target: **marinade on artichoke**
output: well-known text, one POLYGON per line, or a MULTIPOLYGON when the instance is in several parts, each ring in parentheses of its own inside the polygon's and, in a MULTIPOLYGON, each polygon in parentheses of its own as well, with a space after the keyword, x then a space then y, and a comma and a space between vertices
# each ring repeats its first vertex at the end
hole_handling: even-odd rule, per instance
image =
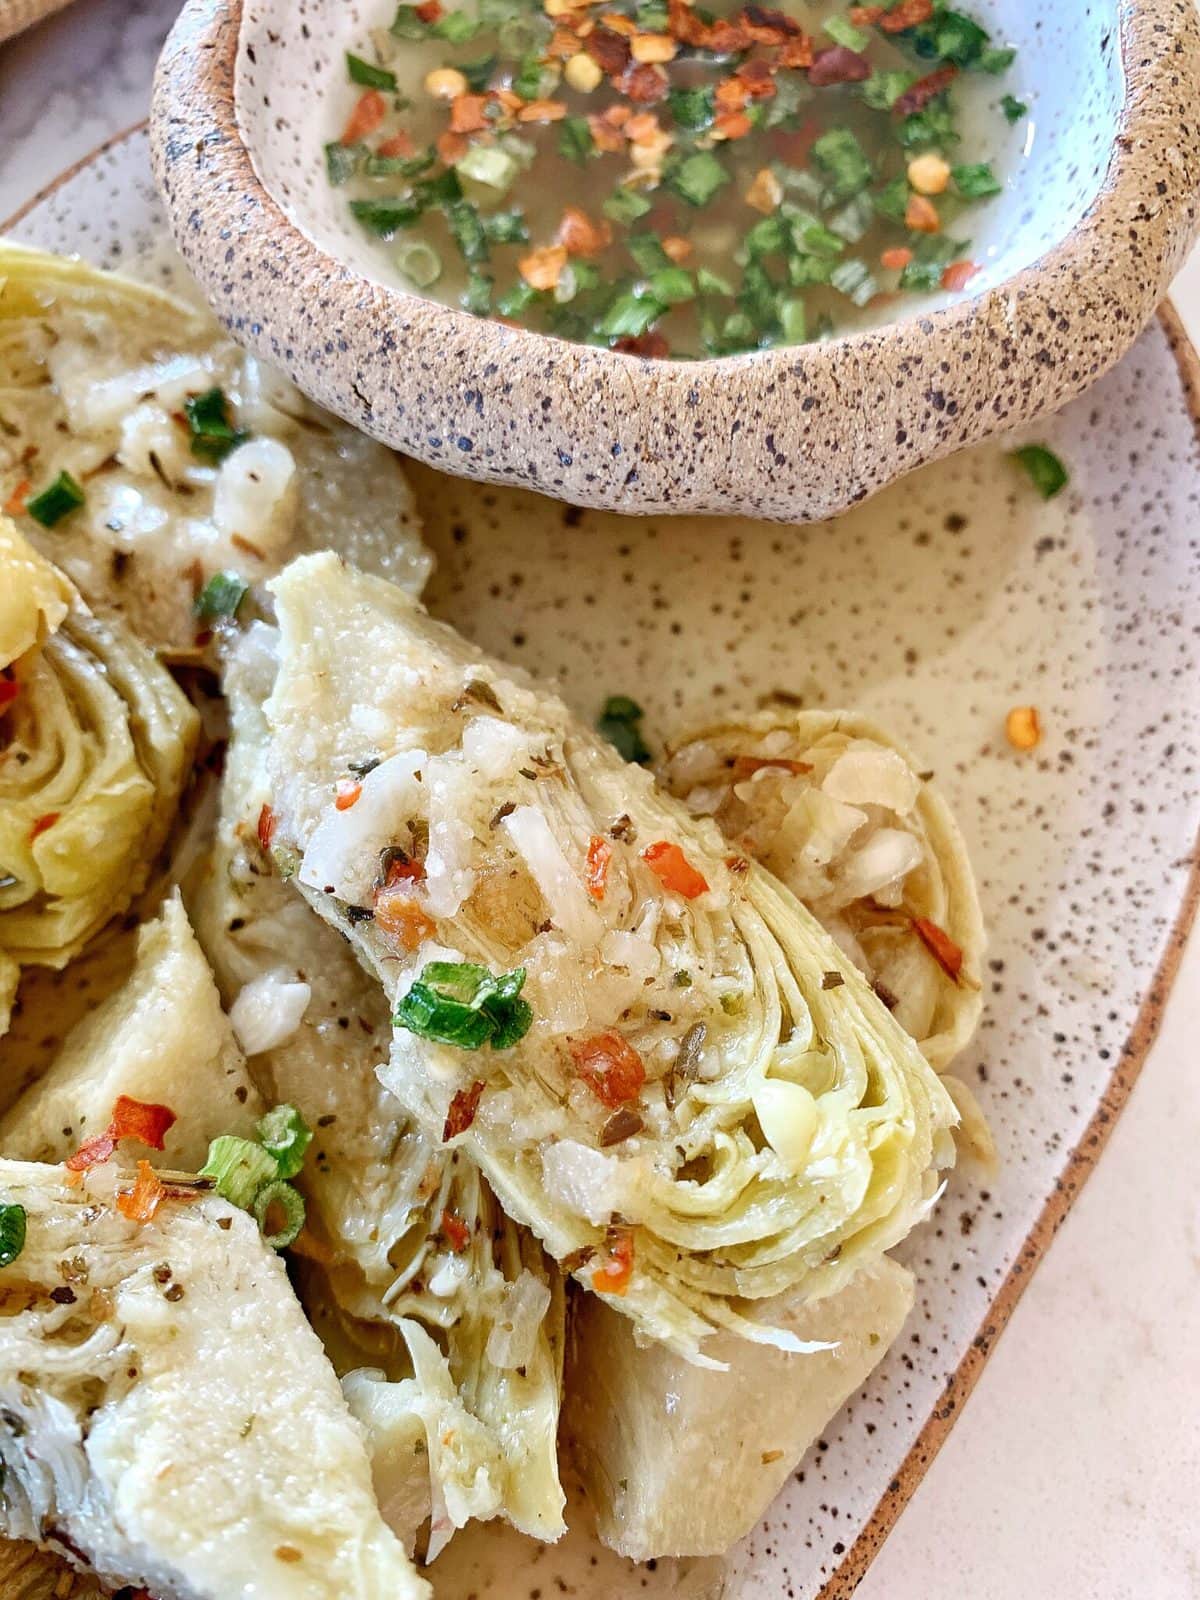
POLYGON ((750 1304, 787 1294, 798 1300, 832 1294, 907 1233, 931 1205, 953 1153, 954 1106, 934 1071, 856 969, 791 892, 583 726, 555 695, 481 654, 396 589, 323 554, 295 561, 273 584, 281 634, 279 671, 268 706, 268 776, 277 850, 293 853, 300 887, 382 981, 397 1023, 385 1082, 428 1135, 473 1157, 509 1214, 532 1229, 563 1267, 652 1337, 695 1361, 718 1328, 795 1350, 806 1343, 749 1315, 750 1304))
POLYGON ((215 1196, 165 1196, 149 1220, 132 1221, 121 1204, 130 1186, 111 1163, 72 1186, 62 1168, 0 1159, 0 1215, 7 1237, 18 1212, 23 1243, 0 1277, 0 1455, 5 1473, 0 1532, 67 1556, 115 1586, 132 1583, 174 1600, 202 1600, 252 1589, 285 1600, 339 1600, 347 1594, 381 1600, 420 1600, 430 1592, 379 1515, 362 1437, 319 1342, 301 1312, 281 1261, 266 1247, 253 1220, 215 1196))
POLYGON ((164 667, 118 623, 105 623, 88 611, 58 573, 34 551, 9 520, 0 518, 0 586, 3 590, 0 728, 0 944, 8 974, 27 964, 62 968, 110 918, 131 905, 167 835, 189 773, 197 716, 164 667))
POLYGON ((429 1556, 465 1521, 502 1515, 531 1536, 554 1540, 564 1529, 556 1447, 561 1385, 564 1305, 561 1283, 536 1241, 505 1216, 472 1162, 422 1131, 377 1078, 391 1043, 385 998, 338 935, 325 925, 279 870, 265 769, 267 733, 261 707, 276 670, 272 631, 257 623, 226 662, 225 687, 233 730, 225 765, 217 841, 189 890, 198 928, 265 1098, 297 1105, 317 1133, 316 1154, 297 1181, 308 1199, 308 1227, 296 1246, 315 1263, 315 1295, 333 1303, 339 1317, 338 1357, 353 1410, 368 1428, 382 1502, 390 1523, 411 1546, 422 1521, 431 1516, 429 1556))
POLYGON ((199 303, 78 261, 4 242, 0 244, 0 503, 16 517, 23 533, 60 564, 98 615, 125 618, 144 642, 177 655, 193 655, 216 622, 239 611, 245 595, 293 554, 332 545, 372 571, 419 587, 430 567, 411 490, 396 455, 307 401, 284 377, 237 347, 199 303))

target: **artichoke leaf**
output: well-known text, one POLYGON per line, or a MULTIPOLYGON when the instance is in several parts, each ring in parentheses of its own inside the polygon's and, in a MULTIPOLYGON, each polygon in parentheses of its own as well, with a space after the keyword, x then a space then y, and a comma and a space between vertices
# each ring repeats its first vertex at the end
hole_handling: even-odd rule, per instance
POLYGON ((390 1045, 390 1020, 385 998, 346 946, 284 878, 276 855, 264 849, 267 729, 261 709, 276 669, 273 631, 255 623, 228 657, 224 682, 232 721, 216 844, 185 887, 199 933, 228 1004, 267 975, 308 985, 309 999, 298 1026, 250 1059, 250 1069, 268 1099, 295 1104, 317 1132, 316 1155, 297 1180, 308 1202, 308 1226, 297 1245, 320 1267, 315 1292, 332 1298, 340 1317, 339 1337, 357 1356, 339 1351, 337 1365, 348 1373, 365 1366, 377 1375, 346 1391, 361 1401, 388 1521, 411 1548, 419 1525, 434 1505, 437 1538, 468 1520, 502 1515, 535 1538, 555 1539, 564 1528, 556 1449, 565 1315, 561 1284, 536 1242, 507 1219, 471 1162, 454 1158, 419 1128, 377 1077, 390 1045), (522 1370, 498 1365, 489 1354, 489 1336, 523 1274, 544 1285, 544 1308, 522 1370), (453 1429, 454 1452, 440 1442, 453 1429))
POLYGON ((651 1338, 704 1363, 703 1342, 722 1328, 796 1349, 799 1340, 746 1314, 749 1301, 833 1294, 923 1218, 953 1157, 954 1104, 912 1041, 795 895, 755 863, 733 857, 712 821, 698 820, 573 716, 557 696, 478 651, 396 589, 324 555, 298 559, 273 583, 280 627, 279 672, 266 710, 271 736, 267 778, 278 846, 299 863, 295 881, 323 916, 343 931, 398 1011, 386 1083, 430 1138, 446 1137, 478 1163, 507 1213, 536 1233, 550 1254, 651 1338), (421 977, 460 972, 465 985, 521 985, 521 1005, 483 1027, 421 977), (503 1038, 488 1046, 485 1029, 503 1023, 503 1038))
POLYGON ((282 1262, 266 1247, 252 1218, 214 1197, 163 1200, 151 1222, 128 1222, 114 1202, 109 1167, 71 1188, 60 1168, 0 1160, 0 1199, 24 1209, 28 1225, 23 1252, 0 1275, 0 1453, 5 1471, 2 1533, 68 1555, 114 1586, 132 1584, 175 1600, 258 1595, 335 1600, 346 1594, 418 1600, 429 1592, 378 1513, 361 1432, 349 1413, 334 1374, 294 1297, 282 1262))

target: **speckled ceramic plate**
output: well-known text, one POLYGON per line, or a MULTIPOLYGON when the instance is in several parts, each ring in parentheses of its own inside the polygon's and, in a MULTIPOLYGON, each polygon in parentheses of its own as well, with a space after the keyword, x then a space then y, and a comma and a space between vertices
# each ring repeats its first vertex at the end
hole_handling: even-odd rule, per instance
MULTIPOLYGON (((636 694, 657 737, 782 694, 863 708, 924 754, 956 808, 973 850, 991 933, 990 988, 984 1028, 965 1066, 995 1128, 1003 1166, 982 1189, 961 1172, 934 1218, 905 1249, 922 1282, 912 1323, 871 1383, 843 1411, 729 1567, 631 1569, 611 1559, 571 1567, 587 1600, 639 1593, 804 1600, 848 1595, 948 1429, 1032 1269, 1100 1150, 1152 1038, 1193 906, 1200 799, 1200 464, 1197 361, 1167 312, 1093 392, 1038 431, 1071 467, 1071 487, 1048 505, 1038 500, 1001 448, 988 447, 916 474, 838 522, 799 529, 734 520, 628 520, 413 469, 439 568, 430 593, 433 608, 500 653, 561 679, 568 695, 589 715, 607 692, 636 694), (1040 709, 1046 738, 1034 755, 1018 756, 1003 740, 1004 712, 1030 702, 1040 709)), ((112 144, 27 209, 14 226, 20 238, 108 263, 154 268, 161 226, 141 135, 112 144)), ((443 1600, 511 1589, 518 1540, 493 1534, 454 1547, 435 1570, 443 1600)), ((524 1587, 552 1595, 566 1562, 579 1562, 579 1538, 540 1553, 524 1587)))

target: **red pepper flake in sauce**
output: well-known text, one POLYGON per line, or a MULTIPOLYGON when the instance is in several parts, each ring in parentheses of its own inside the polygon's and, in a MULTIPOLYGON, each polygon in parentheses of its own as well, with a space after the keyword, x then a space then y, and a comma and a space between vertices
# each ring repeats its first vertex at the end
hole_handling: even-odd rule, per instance
POLYGON ((362 785, 361 781, 343 778, 338 781, 335 792, 335 809, 340 812, 347 810, 354 806, 362 794, 362 785))
POLYGON ((407 158, 415 155, 415 148, 412 138, 406 131, 400 130, 380 144, 377 151, 378 155, 385 158, 407 158))
POLYGON ((650 359, 664 359, 670 355, 670 345, 664 334, 657 330, 650 330, 642 335, 627 335, 619 337, 611 347, 619 353, 628 354, 650 359))
POLYGON ((693 899, 706 892, 709 886, 702 874, 691 865, 681 848, 677 844, 667 841, 658 841, 645 847, 641 852, 642 858, 667 890, 679 894, 687 899, 693 899))
POLYGON ((585 883, 589 896, 598 901, 603 900, 606 890, 607 879, 613 853, 610 844, 601 836, 592 836, 587 850, 585 883))
POLYGON ((444 1209, 441 1216, 440 1231, 453 1252, 460 1255, 468 1248, 470 1241, 470 1230, 467 1224, 452 1211, 444 1209))
POLYGON ((939 232, 941 227, 940 218, 936 208, 927 197, 917 194, 909 194, 905 212, 905 224, 911 231, 932 234, 939 232))
POLYGON ((362 142, 379 128, 387 115, 387 103, 382 93, 377 90, 368 90, 359 98, 341 135, 341 144, 348 146, 362 142))
POLYGON ((929 102, 948 88, 958 75, 958 69, 953 65, 947 65, 936 70, 917 81, 893 102, 892 111, 898 117, 905 117, 924 109, 929 102))
POLYGON ((132 1191, 118 1194, 116 1202, 118 1210, 130 1220, 142 1225, 149 1223, 154 1217, 166 1193, 166 1188, 148 1161, 139 1160, 137 1164, 137 1177, 132 1191))
POLYGON ((474 1121, 485 1085, 483 1081, 476 1080, 467 1088, 456 1091, 450 1102, 442 1133, 442 1142, 447 1143, 468 1130, 474 1121))
POLYGON ((637 1100, 645 1081, 645 1068, 641 1056, 627 1040, 614 1032, 606 1032, 581 1041, 571 1042, 569 1049, 577 1073, 602 1103, 613 1109, 637 1100))
POLYGON ((880 255, 880 265, 889 270, 901 271, 913 260, 913 251, 907 247, 891 247, 882 251, 880 255))
POLYGON ((63 1163, 69 1172, 81 1173, 106 1162, 112 1155, 118 1142, 125 1139, 132 1139, 160 1151, 164 1148, 165 1136, 177 1120, 176 1114, 168 1107, 152 1103, 144 1103, 122 1094, 116 1099, 108 1127, 104 1132, 87 1140, 63 1163))
POLYGON ((408 892, 399 888, 384 888, 376 892, 374 903, 374 915, 376 926, 384 935, 396 939, 406 951, 414 951, 427 939, 432 938, 436 932, 436 924, 408 892))
POLYGON ((594 222, 580 207, 570 206, 564 210, 556 236, 556 242, 564 247, 569 257, 591 258, 601 254, 612 243, 612 229, 608 221, 594 222))
POLYGON ((276 820, 274 812, 269 804, 264 804, 260 810, 256 829, 258 841, 265 852, 270 850, 276 827, 276 820))
POLYGON ((623 1229, 612 1229, 609 1234, 601 1264, 592 1272, 592 1288, 599 1293, 621 1296, 625 1295, 631 1282, 634 1262, 634 1243, 632 1231, 623 1229))
POLYGON ((948 264, 941 274, 941 287, 949 291, 961 291, 981 269, 977 264, 968 260, 963 260, 948 264))
POLYGON ((957 982, 962 970, 964 958, 963 951, 937 924, 924 917, 917 916, 912 919, 912 925, 923 942, 950 978, 957 982))
POLYGON ((35 840, 52 827, 60 819, 61 813, 56 811, 44 814, 35 820, 30 831, 30 841, 35 840))
POLYGON ((31 480, 25 478, 19 482, 5 502, 2 509, 4 514, 11 517, 15 517, 24 514, 27 500, 33 486, 31 480))
POLYGON ((748 873, 750 864, 747 858, 741 855, 731 855, 725 858, 726 869, 735 876, 740 876, 748 873))

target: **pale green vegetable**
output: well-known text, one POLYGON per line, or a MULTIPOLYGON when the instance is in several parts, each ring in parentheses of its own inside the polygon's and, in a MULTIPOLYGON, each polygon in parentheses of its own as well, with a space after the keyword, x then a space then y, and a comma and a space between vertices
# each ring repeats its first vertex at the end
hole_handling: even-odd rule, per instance
POLYGON ((344 941, 318 918, 258 842, 258 818, 270 798, 262 706, 275 673, 272 631, 257 623, 230 656, 225 682, 233 730, 226 762, 217 840, 186 887, 198 930, 228 1005, 266 974, 307 983, 311 995, 300 1024, 276 1045, 252 1057, 250 1066, 266 1099, 296 1106, 316 1135, 297 1183, 307 1201, 308 1226, 296 1249, 312 1249, 321 1265, 312 1297, 332 1302, 339 1320, 339 1370, 381 1369, 365 1418, 387 1483, 385 1512, 409 1545, 432 1506, 435 1545, 468 1520, 503 1516, 532 1536, 553 1539, 562 1531, 563 1499, 556 1454, 564 1317, 562 1288, 537 1244, 506 1217, 471 1162, 452 1158, 418 1127, 377 1078, 391 1042, 388 1009, 378 986, 361 970, 344 941), (488 1337, 523 1274, 544 1287, 545 1304, 523 1372, 489 1358, 488 1337), (440 1443, 453 1432, 454 1450, 440 1443))
POLYGON ((213 979, 178 899, 172 898, 157 919, 139 929, 135 967, 123 985, 72 1030, 46 1074, 0 1119, 0 1154, 25 1160, 60 1162, 108 1125, 118 1095, 170 1107, 176 1117, 160 1153, 128 1142, 121 1147, 124 1159, 150 1156, 159 1165, 176 1171, 196 1172, 204 1162, 210 1140, 224 1134, 251 1136, 263 1108, 219 1000, 213 979))
POLYGON ((24 1206, 29 1230, 19 1264, 0 1273, 0 1457, 5 1471, 0 1533, 68 1550, 115 1588, 127 1583, 182 1600, 269 1594, 276 1600, 427 1600, 430 1591, 380 1517, 361 1432, 347 1410, 337 1379, 299 1307, 281 1262, 267 1250, 252 1219, 217 1198, 163 1199, 152 1221, 132 1226, 114 1205, 110 1167, 71 1188, 60 1168, 2 1160, 0 1200, 24 1206), (65 1262, 77 1288, 64 1304, 65 1262))
POLYGON ((10 592, 56 584, 53 601, 34 601, 42 620, 34 631, 5 628, 9 647, 25 645, 22 654, 3 653, 17 692, 5 710, 6 758, 0 770, 0 944, 11 963, 63 967, 111 917, 129 907, 169 831, 190 766, 197 716, 162 665, 121 627, 95 618, 9 524, 0 519, 0 580, 10 592))
POLYGON ((914 1043, 796 897, 755 863, 735 862, 712 822, 699 822, 571 714, 557 697, 483 655, 391 586, 355 573, 328 555, 297 560, 273 584, 281 630, 280 671, 266 711, 272 734, 268 765, 278 844, 301 857, 297 880, 314 905, 345 933, 397 1003, 431 958, 479 963, 498 974, 522 970, 533 1023, 513 1048, 459 1050, 398 1027, 384 1080, 430 1138, 446 1132, 478 1163, 508 1214, 534 1230, 552 1255, 652 1338, 703 1362, 702 1343, 722 1327, 794 1350, 804 1342, 747 1316, 744 1301, 828 1296, 880 1256, 926 1214, 953 1154, 954 1104, 914 1043), (369 916, 382 850, 419 856, 422 876, 408 886, 433 935, 412 951, 369 916), (780 1081, 807 1090, 805 1138, 770 1143, 757 1110, 780 1081), (372 759, 355 804, 338 811, 331 798, 349 760, 372 759), (588 856, 596 839, 608 854, 601 894, 588 891, 588 856), (452 1115, 473 1084, 481 1084, 475 1118, 460 1129, 452 1115))
POLYGON ((564 1415, 564 1440, 581 1475, 603 1542, 638 1562, 664 1556, 722 1555, 755 1526, 823 1428, 884 1355, 912 1309, 914 1287, 911 1273, 886 1256, 859 1272, 832 1296, 797 1307, 768 1302, 757 1313, 806 1342, 823 1342, 828 1348, 794 1355, 720 1334, 708 1351, 729 1363, 729 1372, 713 1373, 689 1363, 662 1345, 638 1345, 632 1326, 595 1295, 582 1299, 573 1328, 564 1415))

